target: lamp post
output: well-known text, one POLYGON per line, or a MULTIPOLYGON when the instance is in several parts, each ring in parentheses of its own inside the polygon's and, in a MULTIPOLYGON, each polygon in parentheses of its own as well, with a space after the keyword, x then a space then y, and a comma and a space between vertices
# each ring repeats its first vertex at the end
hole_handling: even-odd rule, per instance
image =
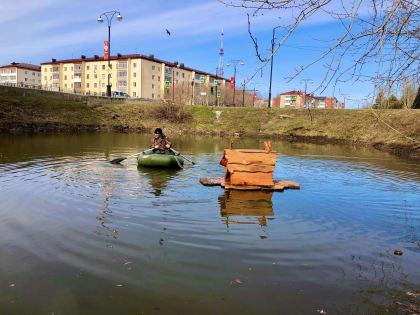
MULTIPOLYGON (((116 14, 117 21, 122 21, 122 17, 119 11, 109 11, 103 13, 99 16, 98 20, 99 24, 104 22, 104 16, 107 20, 108 30, 108 69, 112 68, 111 67, 110 59, 111 55, 111 36, 110 38, 112 20, 116 14)), ((109 71, 108 75, 107 94, 108 97, 112 96, 111 95, 111 89, 110 78, 111 74, 109 71)))
POLYGON ((272 40, 271 45, 272 43, 271 52, 272 53, 271 60, 271 65, 270 76, 269 93, 269 98, 268 107, 271 108, 271 99, 272 93, 271 95, 272 85, 272 78, 273 64, 274 54, 273 56, 274 51, 275 39, 275 30, 281 26, 277 26, 273 28, 272 35, 272 40))
POLYGON ((241 60, 230 60, 226 65, 228 68, 232 63, 234 66, 234 83, 233 100, 233 105, 235 105, 235 99, 236 81, 236 76, 237 66, 239 63, 242 67, 244 64, 245 63, 241 60))

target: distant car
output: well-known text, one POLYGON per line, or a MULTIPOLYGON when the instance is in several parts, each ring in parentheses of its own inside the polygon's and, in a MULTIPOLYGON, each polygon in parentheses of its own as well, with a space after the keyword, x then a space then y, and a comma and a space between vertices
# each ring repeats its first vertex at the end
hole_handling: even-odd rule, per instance
POLYGON ((128 98, 130 97, 127 93, 120 91, 113 91, 112 94, 113 97, 128 98))

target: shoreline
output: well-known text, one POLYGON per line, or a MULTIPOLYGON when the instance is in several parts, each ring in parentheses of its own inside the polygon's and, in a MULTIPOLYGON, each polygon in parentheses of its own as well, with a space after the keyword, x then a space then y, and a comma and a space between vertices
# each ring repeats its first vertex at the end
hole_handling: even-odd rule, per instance
MULTIPOLYGON (((420 161, 420 145, 398 144, 379 142, 367 142, 359 140, 350 140, 335 138, 331 138, 324 136, 310 136, 291 134, 253 134, 245 133, 239 135, 239 137, 284 141, 291 143, 308 143, 320 145, 326 144, 349 145, 359 147, 369 147, 385 153, 389 153, 399 157, 417 161, 420 161)), ((56 123, 51 123, 9 123, 11 124, 0 123, 0 134, 31 134, 54 133, 106 132, 131 133, 151 133, 154 129, 142 126, 135 128, 127 126, 117 126, 81 125, 75 125, 56 123)), ((214 132, 204 131, 196 131, 185 129, 178 129, 177 134, 183 134, 188 135, 224 137, 228 136, 233 138, 238 137, 238 134, 234 132, 212 131, 214 132)), ((168 135, 173 135, 174 131, 169 131, 168 135)))
POLYGON ((97 104, 93 105, 53 98, 2 94, 0 90, 0 134, 61 132, 65 133, 96 132, 150 133, 156 126, 162 126, 168 135, 200 135, 230 137, 245 137, 317 144, 336 144, 369 147, 401 157, 420 161, 420 110, 347 110, 311 109, 312 120, 309 119, 308 110, 229 107, 215 107, 180 105, 168 103, 144 104, 97 104))

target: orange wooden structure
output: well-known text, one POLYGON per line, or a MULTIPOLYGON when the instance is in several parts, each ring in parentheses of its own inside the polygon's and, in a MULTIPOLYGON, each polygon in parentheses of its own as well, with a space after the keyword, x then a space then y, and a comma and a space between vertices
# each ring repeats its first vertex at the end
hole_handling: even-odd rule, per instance
POLYGON ((211 186, 220 185, 226 189, 247 190, 278 190, 282 191, 286 188, 300 189, 299 184, 289 181, 274 181, 273 174, 277 160, 277 152, 271 151, 270 142, 264 142, 265 150, 239 149, 232 149, 232 141, 231 148, 225 150, 220 164, 226 167, 224 178, 203 178, 199 181, 204 185, 211 186))

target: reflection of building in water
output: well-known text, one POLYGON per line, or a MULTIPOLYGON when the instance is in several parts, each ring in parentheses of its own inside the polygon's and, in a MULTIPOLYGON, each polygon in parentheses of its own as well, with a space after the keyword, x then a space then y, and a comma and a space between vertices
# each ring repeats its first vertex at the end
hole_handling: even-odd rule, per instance
POLYGON ((180 171, 177 169, 156 169, 150 168, 138 167, 139 171, 143 174, 149 179, 149 183, 152 187, 153 191, 151 192, 158 198, 167 187, 169 181, 180 171))
POLYGON ((273 208, 271 199, 273 192, 257 191, 248 191, 226 190, 223 195, 219 196, 219 199, 221 215, 225 220, 227 227, 229 223, 238 224, 258 224, 261 226, 266 226, 267 224, 266 216, 274 216, 273 208), (252 217, 257 217, 257 223, 252 217), (243 217, 241 218, 235 218, 237 217, 243 217))

